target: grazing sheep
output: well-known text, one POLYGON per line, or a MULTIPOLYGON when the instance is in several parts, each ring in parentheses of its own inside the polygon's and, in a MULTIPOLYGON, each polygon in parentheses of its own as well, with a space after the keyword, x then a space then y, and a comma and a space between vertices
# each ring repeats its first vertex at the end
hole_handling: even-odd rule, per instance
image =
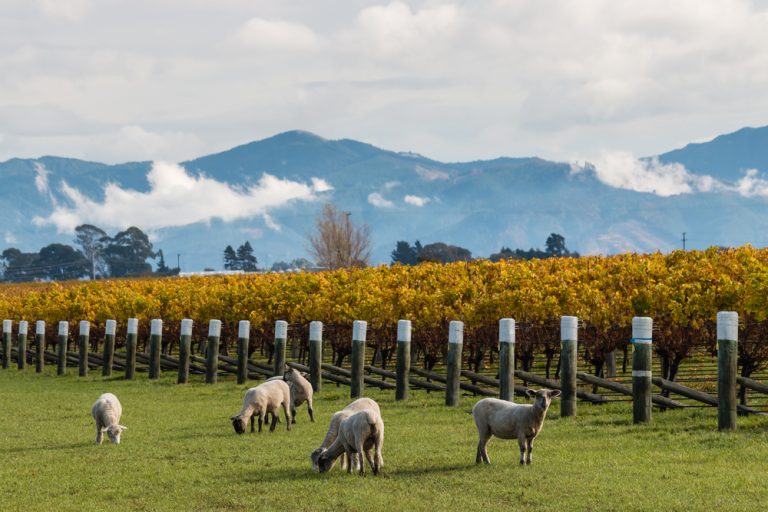
POLYGON ((490 439, 494 435, 502 439, 517 439, 520 451, 520 464, 531 464, 533 441, 541 430, 551 399, 560 395, 561 390, 552 390, 542 389, 537 391, 531 390, 526 391, 529 397, 535 397, 534 404, 518 404, 493 398, 483 399, 476 403, 472 412, 478 431, 479 438, 476 457, 476 463, 484 462, 490 464, 487 452, 487 444, 490 439))
MULTIPOLYGON (((378 475, 383 463, 382 452, 384 437, 384 424, 380 414, 372 409, 365 409, 352 414, 340 422, 338 435, 332 444, 321 452, 317 460, 319 472, 326 472, 330 470, 339 456, 345 453, 351 463, 355 454, 361 459, 364 453, 374 475, 378 475), (373 456, 370 449, 374 451, 373 456)), ((360 459, 359 466, 359 475, 365 475, 365 465, 360 459)), ((346 470, 351 474, 353 464, 349 463, 346 470)))
POLYGON ((291 385, 290 389, 291 393, 293 423, 296 423, 296 408, 304 402, 307 402, 308 410, 311 422, 314 422, 313 411, 313 389, 311 384, 297 369, 291 368, 285 372, 284 377, 286 381, 291 385))
POLYGON ((110 393, 103 393, 93 405, 91 412, 93 417, 96 422, 96 444, 101 445, 103 438, 103 432, 106 431, 111 442, 116 444, 120 444, 121 433, 128 428, 119 424, 122 412, 122 407, 120 402, 114 394, 110 393))
MULTIPOLYGON (((354 401, 341 410, 332 415, 327 433, 320 446, 310 454, 313 470, 319 470, 318 461, 320 454, 328 448, 337 438, 341 422, 354 413, 363 410, 371 410, 380 415, 380 409, 378 404, 373 399, 363 397, 354 401)), ((346 461, 346 455, 342 459, 342 468, 346 469, 351 461, 346 461)), ((351 462, 356 464, 357 458, 355 456, 351 462)))
POLYGON ((241 434, 245 432, 245 424, 250 420, 252 434, 254 430, 254 420, 258 415, 258 431, 262 432, 262 424, 269 412, 272 416, 270 431, 274 431, 277 423, 277 416, 281 407, 284 411, 287 424, 287 430, 291 430, 291 414, 289 410, 290 402, 290 392, 288 384, 282 380, 272 380, 261 384, 248 390, 245 395, 242 409, 238 415, 231 417, 232 423, 236 433, 241 434))

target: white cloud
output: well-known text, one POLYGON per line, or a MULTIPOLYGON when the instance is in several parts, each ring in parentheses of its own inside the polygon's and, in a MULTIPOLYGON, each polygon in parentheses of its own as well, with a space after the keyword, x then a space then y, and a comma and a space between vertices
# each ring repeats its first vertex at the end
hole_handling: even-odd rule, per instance
POLYGON ((683 165, 678 163, 664 164, 655 159, 640 160, 628 152, 604 152, 599 158, 585 164, 572 164, 573 173, 592 172, 602 182, 612 187, 655 194, 664 197, 697 192, 708 192, 718 189, 723 190, 726 186, 710 176, 700 176, 689 172, 683 165))
POLYGON ((389 191, 401 185, 402 184, 398 181, 390 181, 385 183, 383 187, 385 191, 389 191))
POLYGON ((318 190, 307 184, 278 178, 265 173, 255 185, 244 187, 237 187, 203 176, 192 176, 179 165, 156 161, 147 176, 151 189, 147 192, 123 189, 112 183, 105 188, 104 201, 100 203, 85 196, 79 191, 64 183, 61 190, 71 204, 67 206, 57 205, 47 218, 36 217, 33 221, 38 225, 54 225, 61 232, 70 232, 79 224, 88 223, 108 228, 113 227, 122 229, 134 225, 147 230, 205 222, 218 218, 226 222, 238 219, 262 216, 270 228, 280 230, 267 214, 271 210, 293 201, 313 201, 318 199, 318 190))
POLYGON ((738 180, 733 188, 740 194, 745 197, 755 197, 755 196, 768 198, 768 180, 760 176, 757 169, 751 169, 746 172, 744 176, 738 180))
POLYGON ((14 234, 10 231, 6 231, 4 235, 4 242, 7 244, 13 244, 17 243, 17 239, 14 234))
POLYGON ((404 198, 405 203, 415 206, 420 207, 426 206, 425 205, 430 202, 430 198, 426 197, 422 197, 413 195, 406 195, 404 198))
POLYGON ((395 206, 393 202, 384 198, 380 193, 376 192, 369 194, 367 198, 368 202, 372 205, 379 208, 392 208, 395 206))
POLYGON ((36 188, 41 194, 45 195, 49 195, 50 193, 48 178, 50 171, 47 170, 44 165, 38 162, 34 162, 34 166, 36 174, 35 179, 35 184, 36 188))
POLYGON ((252 18, 235 34, 235 41, 246 47, 265 50, 310 50, 316 48, 319 44, 319 39, 312 29, 301 23, 290 22, 260 18, 252 18))
POLYGON ((427 168, 419 165, 415 167, 415 171, 423 180, 428 181, 448 180, 450 176, 447 172, 437 169, 433 169, 427 168))
POLYGON ((320 193, 330 191, 334 189, 326 180, 315 177, 311 178, 312 187, 315 192, 320 193))

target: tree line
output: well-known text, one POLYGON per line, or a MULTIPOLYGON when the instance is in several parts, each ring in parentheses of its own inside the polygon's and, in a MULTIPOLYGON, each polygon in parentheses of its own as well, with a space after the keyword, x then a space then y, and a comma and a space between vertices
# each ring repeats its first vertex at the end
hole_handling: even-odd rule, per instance
POLYGON ((66 244, 56 243, 50 244, 35 252, 26 253, 16 248, 5 249, 0 255, 0 269, 3 281, 10 282, 68 280, 88 278, 95 279, 112 277, 155 276, 177 275, 180 268, 171 268, 166 265, 162 250, 155 251, 147 235, 138 227, 130 227, 111 236, 99 227, 87 223, 75 228, 74 242, 78 249, 66 244), (157 267, 154 271, 149 259, 157 260, 157 267))

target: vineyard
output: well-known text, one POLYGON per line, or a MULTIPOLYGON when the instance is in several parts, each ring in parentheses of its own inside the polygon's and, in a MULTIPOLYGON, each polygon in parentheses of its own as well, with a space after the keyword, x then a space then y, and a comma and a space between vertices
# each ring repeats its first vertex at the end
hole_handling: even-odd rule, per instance
POLYGON ((392 367, 396 346, 395 325, 400 318, 413 321, 413 343, 418 363, 429 371, 445 356, 449 320, 464 320, 464 367, 477 372, 494 365, 497 358, 498 320, 506 316, 517 319, 516 362, 524 371, 539 367, 547 378, 557 375, 560 315, 579 316, 580 359, 597 375, 603 374, 607 362, 617 354, 626 362, 632 316, 648 316, 654 319, 654 349, 663 379, 675 380, 684 362, 716 354, 715 319, 717 311, 730 310, 740 313, 739 372, 745 378, 762 371, 768 363, 768 251, 747 247, 700 251, 536 260, 398 266, 316 273, 279 274, 3 285, 0 289, 0 318, 47 321, 47 340, 56 341, 56 322, 90 320, 92 343, 99 343, 106 319, 115 319, 122 327, 130 316, 140 319, 139 340, 149 338, 149 318, 164 319, 164 353, 173 353, 182 318, 195 319, 193 339, 204 340, 209 318, 222 320, 222 354, 229 354, 237 337, 237 321, 251 320, 250 352, 271 358, 274 321, 288 320, 290 338, 295 341, 293 357, 304 360, 309 321, 322 320, 334 364, 340 367, 349 354, 352 320, 368 320, 368 342, 373 348, 373 362, 383 368, 392 367))

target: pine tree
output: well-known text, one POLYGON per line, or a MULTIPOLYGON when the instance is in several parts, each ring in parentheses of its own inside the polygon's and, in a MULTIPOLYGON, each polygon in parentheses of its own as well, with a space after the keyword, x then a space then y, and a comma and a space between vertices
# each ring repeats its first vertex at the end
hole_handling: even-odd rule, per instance
POLYGON ((247 241, 237 249, 237 259, 241 270, 248 272, 252 272, 258 270, 257 265, 257 258, 253 254, 253 249, 249 242, 247 241))
POLYGON ((238 257, 235 251, 231 245, 227 245, 224 251, 224 270, 236 270, 240 269, 238 257))

